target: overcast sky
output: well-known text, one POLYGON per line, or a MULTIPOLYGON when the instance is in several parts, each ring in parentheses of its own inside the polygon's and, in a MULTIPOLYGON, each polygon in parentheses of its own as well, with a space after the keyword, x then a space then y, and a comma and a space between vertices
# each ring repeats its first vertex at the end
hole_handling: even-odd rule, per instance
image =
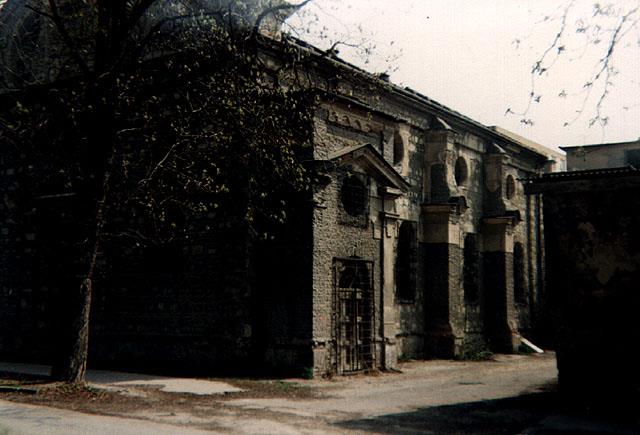
MULTIPOLYGON (((588 127, 589 120, 594 116, 598 89, 594 89, 583 114, 568 126, 563 125, 574 119, 584 100, 583 87, 606 46, 606 27, 614 24, 618 18, 599 21, 604 30, 601 45, 585 44, 584 34, 575 33, 575 24, 580 18, 591 19, 594 0, 579 0, 566 21, 572 30, 561 44, 567 49, 549 71, 537 79, 535 85, 536 95, 541 95, 540 102, 533 104, 527 116, 534 122, 533 126, 521 123, 522 116, 504 115, 508 108, 518 113, 526 109, 531 87, 531 67, 553 40, 560 26, 560 1, 554 0, 316 0, 298 16, 290 21, 311 33, 302 36, 317 45, 326 47, 336 40, 359 43, 364 38, 376 44, 373 56, 363 56, 344 46, 340 48, 340 56, 372 72, 380 72, 392 67, 391 79, 394 83, 410 87, 449 107, 488 125, 499 125, 549 147, 635 140, 640 137, 640 30, 636 27, 631 29, 616 51, 613 65, 617 70, 610 92, 603 105, 602 114, 609 117, 609 124, 604 130, 598 126, 588 127), (557 97, 564 89, 568 97, 557 97)), ((639 5, 639 0, 618 0, 618 5, 639 5)))

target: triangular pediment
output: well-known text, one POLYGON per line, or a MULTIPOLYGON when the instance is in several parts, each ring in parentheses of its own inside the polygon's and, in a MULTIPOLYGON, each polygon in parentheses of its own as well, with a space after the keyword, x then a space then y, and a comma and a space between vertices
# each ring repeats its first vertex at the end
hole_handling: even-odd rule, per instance
POLYGON ((337 166, 341 166, 349 164, 356 164, 379 181, 381 185, 391 187, 405 191, 410 187, 410 184, 392 167, 372 144, 363 144, 344 148, 331 154, 327 160, 332 162, 337 166))

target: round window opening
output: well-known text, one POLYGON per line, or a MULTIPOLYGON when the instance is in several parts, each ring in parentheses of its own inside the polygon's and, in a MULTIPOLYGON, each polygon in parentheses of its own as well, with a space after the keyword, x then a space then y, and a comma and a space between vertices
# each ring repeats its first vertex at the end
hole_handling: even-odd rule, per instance
POLYGON ((506 179, 506 195, 507 199, 512 199, 515 194, 516 190, 516 184, 515 179, 512 175, 508 175, 506 179))
POLYGON ((456 161, 455 168, 455 180, 457 185, 461 185, 465 184, 469 176, 469 172, 468 167, 466 161, 463 157, 459 157, 456 161))
POLYGON ((366 210, 366 186, 363 180, 358 175, 349 175, 344 178, 340 194, 341 201, 344 209, 350 216, 360 216, 364 214, 366 210))

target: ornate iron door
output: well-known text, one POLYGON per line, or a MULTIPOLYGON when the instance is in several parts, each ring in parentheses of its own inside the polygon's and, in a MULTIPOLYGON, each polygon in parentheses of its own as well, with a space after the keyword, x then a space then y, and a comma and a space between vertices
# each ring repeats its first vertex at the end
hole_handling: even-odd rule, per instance
POLYGON ((343 374, 361 371, 373 368, 375 355, 373 338, 374 334, 373 262, 355 258, 341 259, 335 258, 334 263, 335 295, 334 300, 334 324, 335 328, 337 369, 338 373, 343 374))

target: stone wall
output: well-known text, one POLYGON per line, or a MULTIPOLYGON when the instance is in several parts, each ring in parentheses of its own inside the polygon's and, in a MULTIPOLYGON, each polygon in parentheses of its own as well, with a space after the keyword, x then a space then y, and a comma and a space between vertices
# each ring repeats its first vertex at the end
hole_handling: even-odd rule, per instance
MULTIPOLYGON (((416 298, 410 303, 395 299, 394 315, 397 320, 397 352, 400 357, 459 356, 484 350, 492 341, 496 350, 518 350, 518 330, 535 337, 537 301, 541 290, 540 267, 542 248, 539 230, 540 202, 526 197, 520 181, 544 170, 547 156, 523 151, 510 141, 484 136, 459 125, 455 118, 437 118, 384 91, 376 100, 362 91, 357 81, 346 78, 335 85, 337 92, 350 95, 347 101, 337 99, 322 106, 316 118, 316 156, 321 159, 340 149, 363 143, 373 143, 389 163, 411 183, 409 190, 396 200, 397 225, 406 220, 417 222, 419 243, 416 298), (475 236, 478 262, 478 299, 464 299, 463 248, 466 235, 475 236), (493 242, 486 218, 499 218, 508 223, 500 242, 493 242), (441 206, 448 210, 445 220, 435 226, 428 216, 441 206), (405 155, 397 160, 395 144, 403 142, 405 155), (503 318, 500 327, 489 327, 485 320, 503 318), (514 273, 513 250, 516 245, 521 253, 514 273), (502 275, 502 281, 490 281, 496 272, 502 275), (437 298, 442 298, 446 308, 438 308, 437 298), (447 310, 447 316, 437 315, 439 309, 447 310), (449 245, 444 251, 437 246, 442 243, 449 245), (492 261, 491 256, 499 256, 503 261, 492 261), (487 296, 498 293, 500 301, 487 296), (491 333, 501 335, 490 340, 491 333), (502 314, 493 311, 497 305, 502 314), (451 342, 443 346, 442 340, 451 342)), ((335 226, 319 237, 335 234, 342 238, 343 229, 335 226)), ((369 238, 377 236, 374 222, 371 234, 362 233, 360 237, 369 238)))

